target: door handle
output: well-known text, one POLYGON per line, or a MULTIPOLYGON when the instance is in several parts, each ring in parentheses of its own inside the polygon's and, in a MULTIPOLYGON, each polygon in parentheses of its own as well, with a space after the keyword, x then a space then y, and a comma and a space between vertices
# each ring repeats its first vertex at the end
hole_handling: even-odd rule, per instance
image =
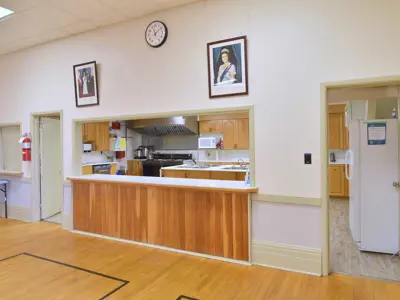
POLYGON ((400 183, 398 182, 393 182, 393 187, 399 188, 400 187, 400 183))

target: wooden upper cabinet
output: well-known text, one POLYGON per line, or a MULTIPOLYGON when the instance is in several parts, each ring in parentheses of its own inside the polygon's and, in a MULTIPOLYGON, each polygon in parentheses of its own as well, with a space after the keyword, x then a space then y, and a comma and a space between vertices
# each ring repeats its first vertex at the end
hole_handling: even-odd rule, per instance
POLYGON ((343 166, 337 165, 333 165, 335 166, 329 166, 329 192, 330 196, 344 196, 345 194, 345 187, 344 185, 345 181, 343 169, 343 166))
POLYGON ((328 111, 329 111, 328 116, 328 149, 349 149, 349 143, 348 130, 345 125, 346 120, 345 119, 345 105, 330 105, 328 111))
POLYGON ((83 124, 82 128, 83 142, 89 142, 94 144, 94 151, 110 151, 109 126, 109 122, 99 122, 93 123, 83 124))
POLYGON ((235 149, 249 149, 249 120, 247 119, 239 119, 235 120, 235 126, 234 145, 235 149))
POLYGON ((97 123, 96 132, 96 151, 110 151, 110 146, 109 127, 109 122, 100 122, 102 123, 97 123))
POLYGON ((235 120, 224 120, 223 123, 223 142, 224 150, 230 150, 235 149, 235 120))
POLYGON ((224 150, 244 150, 249 149, 249 119, 239 119, 237 120, 227 120, 223 121, 223 132, 224 150))
POLYGON ((218 114, 210 115, 206 115, 200 116, 200 134, 209 133, 223 133, 224 150, 245 150, 249 149, 249 116, 248 112, 235 112, 237 113, 218 114))
POLYGON ((343 114, 339 113, 330 113, 329 116, 328 126, 329 130, 328 145, 328 149, 342 149, 344 145, 343 126, 343 114))
POLYGON ((200 133, 222 133, 222 120, 210 120, 208 121, 200 121, 200 133))
POLYGON ((89 123, 87 124, 83 124, 82 128, 83 132, 83 140, 86 142, 93 142, 93 144, 96 140, 96 137, 97 123, 89 123))

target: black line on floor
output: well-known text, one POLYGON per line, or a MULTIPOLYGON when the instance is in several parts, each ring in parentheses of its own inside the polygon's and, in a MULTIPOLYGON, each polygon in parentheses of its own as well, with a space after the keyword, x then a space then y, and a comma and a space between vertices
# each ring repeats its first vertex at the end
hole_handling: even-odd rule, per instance
POLYGON ((198 300, 200 299, 190 297, 183 295, 179 296, 176 300, 198 300))
POLYGON ((21 253, 8 257, 1 259, 0 258, 0 262, 2 262, 13 258, 17 257, 21 255, 23 255, 23 253, 21 253))
MULTIPOLYGON (((23 255, 29 256, 38 259, 57 264, 67 267, 71 268, 88 273, 99 276, 116 281, 122 282, 122 285, 109 292, 109 293, 99 299, 99 300, 103 300, 107 298, 122 288, 129 283, 129 281, 97 272, 86 269, 68 264, 61 262, 42 257, 28 253, 24 252, 2 259, 0 259, 0 262, 4 261, 23 255)), ((187 299, 192 300, 193 298, 189 298, 187 299)), ((198 300, 197 299, 193 299, 194 300, 198 300)))

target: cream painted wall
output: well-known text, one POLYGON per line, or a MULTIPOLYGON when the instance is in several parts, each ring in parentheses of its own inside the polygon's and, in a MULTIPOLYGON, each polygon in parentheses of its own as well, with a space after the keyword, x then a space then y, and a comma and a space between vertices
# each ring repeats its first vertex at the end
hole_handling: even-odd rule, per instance
MULTIPOLYGON (((397 58, 400 48, 400 41, 395 38, 400 32, 400 21, 397 14, 400 8, 400 2, 395 0, 369 1, 359 0, 347 1, 343 0, 331 1, 226 0, 222 1, 203 1, 168 11, 12 54, 0 58, 0 119, 4 122, 23 122, 23 131, 29 131, 29 113, 64 109, 64 173, 71 176, 71 159, 72 119, 78 118, 150 113, 254 105, 255 121, 256 181, 261 193, 305 197, 321 197, 320 136, 320 82, 400 74, 400 62, 397 58), (207 77, 206 42, 243 35, 248 35, 250 96, 215 100, 208 100, 207 77), (96 59, 99 65, 100 107, 75 108, 72 65, 96 59), (170 33, 168 42, 161 49, 152 49, 144 42, 144 31, 148 23, 155 19, 163 20, 168 25, 170 33), (303 165, 304 152, 313 153, 313 166, 303 165)), ((260 212, 253 221, 253 230, 266 232, 259 237, 266 240, 273 239, 272 232, 288 244, 318 246, 320 231, 298 232, 280 229, 288 221, 298 224, 306 218, 310 227, 319 228, 318 208, 289 206, 272 207, 268 204, 259 204, 260 212), (269 217, 272 210, 277 217, 265 224, 262 220, 269 217), (293 221, 289 216, 298 216, 293 221)))

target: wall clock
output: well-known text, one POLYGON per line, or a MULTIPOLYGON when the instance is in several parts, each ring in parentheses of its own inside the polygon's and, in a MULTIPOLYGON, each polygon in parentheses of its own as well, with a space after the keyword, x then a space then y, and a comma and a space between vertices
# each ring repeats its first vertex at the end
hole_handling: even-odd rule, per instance
POLYGON ((147 28, 145 34, 146 40, 149 45, 154 48, 156 48, 160 47, 166 42, 168 35, 168 31, 167 27, 163 22, 159 21, 155 21, 151 23, 150 23, 147 28))

